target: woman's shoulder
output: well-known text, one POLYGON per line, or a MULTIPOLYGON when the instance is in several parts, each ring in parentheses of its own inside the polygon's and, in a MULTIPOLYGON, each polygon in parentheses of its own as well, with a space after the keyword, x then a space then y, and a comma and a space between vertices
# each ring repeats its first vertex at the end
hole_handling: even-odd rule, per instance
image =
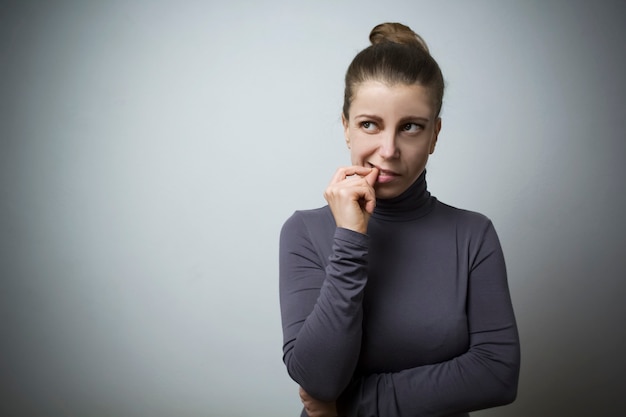
POLYGON ((300 229, 304 228, 311 231, 327 229, 333 230, 335 226, 334 218, 328 205, 322 207, 310 209, 302 209, 296 210, 288 217, 283 226, 283 229, 300 229))
POLYGON ((435 212, 442 216, 448 221, 453 220, 457 224, 469 226, 473 228, 475 227, 483 229, 492 225, 491 219, 486 215, 480 212, 468 209, 457 207, 437 200, 435 212))
POLYGON ((299 248, 305 252, 312 251, 317 253, 321 265, 330 255, 333 237, 336 227, 335 222, 329 207, 325 206, 316 209, 298 210, 294 211, 285 222, 281 230, 281 247, 290 249, 299 248))

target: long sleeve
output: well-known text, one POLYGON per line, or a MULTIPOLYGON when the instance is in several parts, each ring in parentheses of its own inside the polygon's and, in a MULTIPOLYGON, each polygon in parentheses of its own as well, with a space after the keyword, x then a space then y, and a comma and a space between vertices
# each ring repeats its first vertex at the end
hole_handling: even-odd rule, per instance
POLYGON ((312 396, 320 400, 333 401, 339 396, 351 380, 358 360, 361 342, 363 311, 362 307, 363 293, 367 281, 368 259, 368 237, 349 230, 335 227, 333 222, 326 221, 327 233, 312 232, 308 229, 315 226, 307 225, 300 213, 296 212, 283 226, 280 237, 279 264, 280 277, 279 283, 281 311, 283 326, 283 358, 290 376, 312 396), (327 236, 333 240, 326 245, 315 241, 313 236, 327 236), (326 246, 333 249, 327 254, 326 246))
POLYGON ((511 403, 516 396, 520 361, 519 339, 507 282, 505 263, 498 238, 492 224, 488 222, 479 240, 469 245, 467 296, 466 307, 469 338, 469 347, 466 352, 446 361, 406 369, 398 372, 369 374, 355 379, 338 401, 338 408, 342 416, 372 417, 377 416, 418 417, 453 416, 471 411, 511 403))

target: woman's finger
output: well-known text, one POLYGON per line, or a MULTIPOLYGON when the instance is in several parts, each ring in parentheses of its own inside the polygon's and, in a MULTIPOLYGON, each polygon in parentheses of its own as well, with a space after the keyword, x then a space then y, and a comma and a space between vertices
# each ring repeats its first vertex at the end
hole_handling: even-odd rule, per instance
POLYGON ((377 180, 379 172, 378 168, 371 168, 371 172, 370 172, 364 176, 364 177, 368 184, 372 187, 374 186, 377 180))
POLYGON ((343 167, 338 169, 335 173, 331 181, 331 184, 343 181, 347 178, 352 176, 357 175, 361 177, 365 176, 371 173, 372 169, 367 167, 357 166, 351 166, 347 167, 343 167))

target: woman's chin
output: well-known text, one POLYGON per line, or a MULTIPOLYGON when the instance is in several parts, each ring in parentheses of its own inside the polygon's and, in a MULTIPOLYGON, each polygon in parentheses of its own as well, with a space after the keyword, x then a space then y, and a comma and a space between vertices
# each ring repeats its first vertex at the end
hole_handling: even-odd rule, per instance
POLYGON ((377 182, 374 186, 375 194, 376 194, 376 198, 381 199, 390 199, 398 196, 405 191, 407 187, 403 188, 398 186, 400 184, 384 183, 377 182))

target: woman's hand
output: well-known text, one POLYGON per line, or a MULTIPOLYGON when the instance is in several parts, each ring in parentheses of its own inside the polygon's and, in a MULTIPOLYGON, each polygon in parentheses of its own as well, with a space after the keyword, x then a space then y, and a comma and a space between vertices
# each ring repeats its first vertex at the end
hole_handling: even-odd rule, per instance
POLYGON ((378 169, 359 166, 351 166, 338 169, 332 179, 325 191, 324 196, 328 203, 335 219, 337 227, 341 227, 365 234, 367 231, 367 224, 376 204, 376 200, 374 188, 378 174, 378 169))
POLYGON ((299 392, 301 400, 307 413, 309 417, 336 417, 338 416, 335 402, 322 402, 313 398, 300 387, 299 392))

